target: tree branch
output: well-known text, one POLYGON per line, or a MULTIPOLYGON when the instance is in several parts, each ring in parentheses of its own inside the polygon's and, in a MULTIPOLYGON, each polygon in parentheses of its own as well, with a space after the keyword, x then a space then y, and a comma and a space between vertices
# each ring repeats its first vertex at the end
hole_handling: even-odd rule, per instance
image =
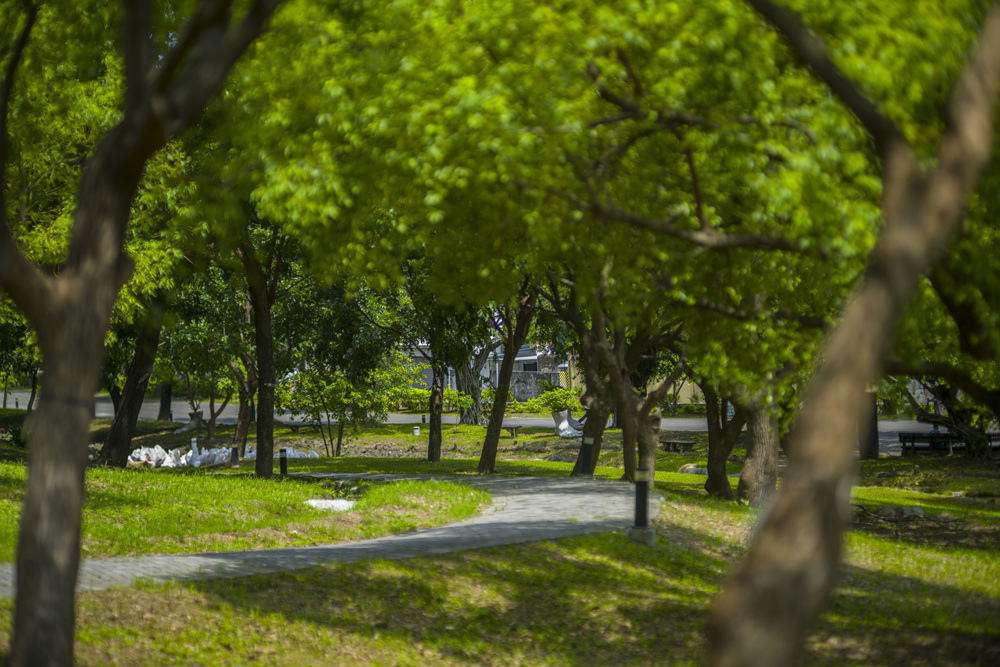
POLYGON ((126 88, 125 97, 126 108, 139 106, 147 95, 148 75, 153 62, 152 27, 150 0, 125 0, 124 4, 124 15, 121 28, 124 54, 126 88))
POLYGON ((0 296, 7 291, 32 325, 37 325, 40 311, 47 302, 51 290, 50 279, 23 255, 7 225, 6 213, 7 203, 6 199, 7 189, 6 180, 9 144, 9 108, 18 69, 37 18, 37 7, 32 3, 27 3, 25 21, 9 53, 9 57, 0 88, 0 296))
POLYGON ((873 137, 880 152, 884 154, 892 144, 906 144, 903 134, 893 122, 881 112, 837 66, 830 60, 825 43, 813 34, 797 14, 770 0, 748 0, 755 10, 783 35, 800 58, 829 89, 859 120, 873 137))
POLYGON ((960 389, 967 394, 975 401, 987 407, 995 412, 1000 413, 1000 390, 989 388, 975 380, 966 370, 945 362, 939 362, 927 361, 915 364, 904 362, 898 359, 892 359, 886 365, 886 374, 893 375, 899 375, 916 379, 931 377, 942 379, 960 389))

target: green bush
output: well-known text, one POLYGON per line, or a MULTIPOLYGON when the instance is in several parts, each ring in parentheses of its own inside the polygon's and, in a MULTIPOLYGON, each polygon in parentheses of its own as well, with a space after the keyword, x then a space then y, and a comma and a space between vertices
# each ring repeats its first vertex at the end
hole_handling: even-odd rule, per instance
POLYGON ((679 413, 683 415, 707 415, 707 410, 705 405, 699 404, 687 404, 679 406, 679 413))
POLYGON ((429 406, 430 390, 421 388, 408 387, 399 391, 399 399, 401 403, 411 410, 416 411, 426 410, 429 406))
POLYGON ((542 404, 546 408, 550 411, 561 411, 570 408, 580 407, 579 401, 580 393, 575 390, 567 389, 560 387, 555 387, 543 393, 538 399, 542 404))

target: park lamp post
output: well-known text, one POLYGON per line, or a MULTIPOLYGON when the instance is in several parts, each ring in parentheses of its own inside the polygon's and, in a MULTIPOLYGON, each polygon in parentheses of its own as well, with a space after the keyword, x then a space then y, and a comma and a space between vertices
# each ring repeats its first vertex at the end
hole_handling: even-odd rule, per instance
POLYGON ((636 470, 635 479, 636 494, 634 526, 628 530, 628 537, 638 543, 648 546, 654 546, 656 537, 655 532, 648 524, 648 508, 650 473, 648 469, 640 467, 636 470))

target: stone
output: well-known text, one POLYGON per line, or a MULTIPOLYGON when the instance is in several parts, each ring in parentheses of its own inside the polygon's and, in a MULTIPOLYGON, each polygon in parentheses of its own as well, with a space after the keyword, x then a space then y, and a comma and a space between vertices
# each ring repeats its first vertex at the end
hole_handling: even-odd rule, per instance
POLYGON ((885 518, 908 518, 925 516, 922 508, 913 506, 882 506, 875 511, 875 515, 885 518))
POLYGON ((630 540, 639 544, 649 547, 655 546, 656 540, 656 533, 654 529, 650 527, 639 528, 637 527, 632 527, 628 529, 628 536, 630 540))

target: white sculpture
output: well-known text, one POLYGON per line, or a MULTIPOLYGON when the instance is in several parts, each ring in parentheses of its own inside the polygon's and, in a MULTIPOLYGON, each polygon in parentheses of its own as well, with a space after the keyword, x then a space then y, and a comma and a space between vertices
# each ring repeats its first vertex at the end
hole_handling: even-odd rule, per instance
POLYGON ((571 417, 571 412, 568 407, 566 410, 558 411, 554 411, 551 413, 556 425, 555 432, 557 436, 564 438, 577 438, 582 437, 582 424, 571 417))

